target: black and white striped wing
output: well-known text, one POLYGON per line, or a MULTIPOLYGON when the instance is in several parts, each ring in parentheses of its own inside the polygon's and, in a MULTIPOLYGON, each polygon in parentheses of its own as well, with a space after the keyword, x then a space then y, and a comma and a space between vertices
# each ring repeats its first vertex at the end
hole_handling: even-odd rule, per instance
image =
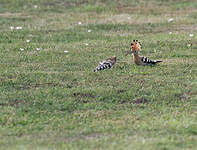
POLYGON ((95 72, 102 70, 109 69, 112 67, 113 63, 111 60, 106 60, 104 61, 99 63, 99 65, 94 69, 94 73, 95 72))
POLYGON ((141 60, 142 61, 144 65, 150 65, 158 63, 156 62, 160 62, 162 61, 150 60, 150 59, 146 57, 142 57, 141 60))

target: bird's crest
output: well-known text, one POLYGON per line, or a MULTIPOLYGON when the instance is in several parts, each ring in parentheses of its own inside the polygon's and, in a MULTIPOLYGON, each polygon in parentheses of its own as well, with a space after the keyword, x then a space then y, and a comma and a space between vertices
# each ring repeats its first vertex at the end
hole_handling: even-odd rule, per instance
POLYGON ((137 41, 139 40, 133 40, 133 42, 131 44, 131 50, 134 51, 136 50, 139 51, 141 50, 141 43, 137 41))

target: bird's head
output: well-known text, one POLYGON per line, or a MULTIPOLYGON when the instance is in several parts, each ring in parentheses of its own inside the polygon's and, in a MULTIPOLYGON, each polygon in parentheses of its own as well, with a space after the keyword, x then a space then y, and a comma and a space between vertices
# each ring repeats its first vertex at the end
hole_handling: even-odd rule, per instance
POLYGON ((117 57, 115 56, 111 56, 113 57, 109 58, 110 60, 116 62, 117 57))
POLYGON ((139 40, 133 40, 133 42, 131 44, 131 52, 134 54, 138 54, 138 53, 141 49, 141 43, 137 41, 139 40))

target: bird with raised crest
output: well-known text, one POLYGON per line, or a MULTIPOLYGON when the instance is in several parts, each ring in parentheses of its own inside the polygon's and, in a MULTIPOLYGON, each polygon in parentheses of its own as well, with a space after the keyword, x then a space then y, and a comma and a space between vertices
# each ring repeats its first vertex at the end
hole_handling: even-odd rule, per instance
POLYGON ((139 52, 141 51, 141 43, 137 41, 139 40, 133 40, 133 42, 131 44, 131 52, 133 56, 134 63, 137 65, 152 65, 162 62, 161 60, 152 60, 148 58, 143 56, 139 56, 139 52))

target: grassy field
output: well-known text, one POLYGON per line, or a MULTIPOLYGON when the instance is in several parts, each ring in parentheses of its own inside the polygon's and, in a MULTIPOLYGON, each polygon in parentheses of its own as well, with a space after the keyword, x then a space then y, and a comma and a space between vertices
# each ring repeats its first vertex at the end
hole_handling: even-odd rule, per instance
POLYGON ((96 0, 9 0, 0 0, 0 149, 4 150, 43 149, 103 149, 112 150, 116 149, 155 150, 194 150, 197 146, 197 28, 197 5, 196 0, 121 0, 96 0), (130 47, 130 42, 135 39, 141 41, 143 47, 141 55, 164 61, 160 64, 153 67, 135 66, 131 55, 125 56, 130 47), (112 69, 95 73, 93 71, 99 62, 114 55, 118 57, 117 63, 112 69))

